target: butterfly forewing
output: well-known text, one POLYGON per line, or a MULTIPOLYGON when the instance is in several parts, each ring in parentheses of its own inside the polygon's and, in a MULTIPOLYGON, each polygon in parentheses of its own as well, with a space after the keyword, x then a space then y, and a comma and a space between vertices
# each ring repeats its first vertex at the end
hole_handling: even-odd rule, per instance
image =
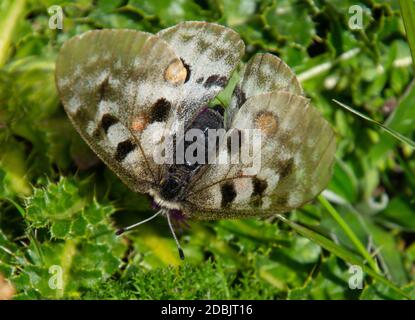
POLYGON ((75 37, 65 43, 61 50, 57 61, 56 78, 59 94, 70 119, 81 135, 91 147, 114 172, 133 190, 143 192, 147 191, 150 185, 157 183, 157 166, 152 160, 153 139, 162 133, 168 117, 175 109, 181 93, 180 87, 184 80, 174 75, 184 71, 184 66, 167 43, 157 37, 147 33, 128 30, 101 30, 88 32, 80 36, 75 37))
POLYGON ((184 98, 179 116, 185 126, 193 119, 197 112, 216 96, 226 85, 232 73, 237 66, 244 53, 244 44, 239 35, 233 30, 217 24, 204 22, 184 22, 177 25, 159 32, 158 35, 170 44, 186 66, 188 73, 183 86, 184 90, 184 98))

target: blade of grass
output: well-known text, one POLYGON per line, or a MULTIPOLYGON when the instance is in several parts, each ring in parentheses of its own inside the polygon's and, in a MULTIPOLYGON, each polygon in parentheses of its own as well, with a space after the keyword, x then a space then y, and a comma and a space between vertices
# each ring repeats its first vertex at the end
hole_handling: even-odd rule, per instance
POLYGON ((318 198, 319 202, 322 204, 332 217, 345 233, 348 238, 349 238, 356 248, 360 253, 366 260, 372 269, 378 273, 380 272, 379 268, 376 262, 356 235, 353 231, 336 210, 321 194, 318 198))
POLYGON ((24 219, 26 217, 26 213, 24 209, 16 202, 13 199, 9 198, 5 198, 5 200, 6 200, 13 204, 15 207, 19 212, 24 219))
POLYGON ((26 0, 14 0, 2 5, 6 5, 6 9, 3 13, 0 18, 0 67, 2 67, 6 61, 9 48, 14 31, 24 11, 25 5, 26 0))
POLYGON ((415 149, 415 142, 396 131, 374 120, 369 117, 350 107, 340 102, 335 99, 333 99, 333 101, 345 109, 354 114, 376 125, 395 138, 411 147, 411 148, 415 149))
POLYGON ((415 70, 415 13, 415 2, 412 0, 399 0, 400 9, 405 28, 406 32, 407 39, 411 52, 412 56, 412 60, 414 68, 415 70))
POLYGON ((330 240, 314 231, 307 228, 289 220, 281 215, 277 214, 276 217, 281 221, 289 225, 290 227, 303 236, 315 242, 322 247, 341 259, 348 263, 361 266, 362 270, 374 279, 384 284, 402 296, 408 299, 411 299, 405 292, 388 280, 363 263, 362 259, 349 251, 339 246, 330 240))

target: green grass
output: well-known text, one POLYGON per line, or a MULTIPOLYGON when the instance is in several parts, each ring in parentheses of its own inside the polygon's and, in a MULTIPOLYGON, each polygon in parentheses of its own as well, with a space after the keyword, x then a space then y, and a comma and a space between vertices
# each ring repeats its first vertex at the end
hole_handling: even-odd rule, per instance
MULTIPOLYGON (((5 0, 0 3, 0 272, 16 289, 16 299, 64 298, 77 299, 400 299, 415 298, 415 150, 415 87, 413 61, 415 33, 411 16, 412 1, 295 1, 283 0, 245 1, 217 0, 97 1, 20 1, 5 0), (165 221, 156 219, 123 237, 115 237, 115 228, 149 217, 152 213, 147 197, 130 192, 92 153, 72 127, 59 102, 54 82, 55 59, 60 46, 72 36, 95 28, 129 28, 154 32, 185 20, 204 20, 228 25, 240 33, 248 48, 244 61, 256 52, 270 52, 283 58, 297 73, 307 95, 332 125, 337 137, 336 161, 332 178, 325 193, 302 209, 267 219, 251 219, 209 222, 192 222, 180 235, 187 261, 181 262, 165 221), (64 11, 64 30, 53 30, 48 27, 48 6, 61 3, 64 11), (363 6, 363 29, 349 30, 349 6, 357 4, 363 6), (355 266, 363 269, 362 289, 351 289, 349 283, 355 266), (62 287, 54 288, 51 284, 56 266, 61 268, 62 287)), ((227 101, 227 90, 219 99, 227 101)))
POLYGON ((374 124, 399 141, 400 141, 413 149, 415 149, 415 142, 407 138, 401 134, 397 131, 390 128, 372 119, 367 116, 348 106, 334 99, 333 101, 342 107, 356 115, 364 119, 369 122, 374 124))

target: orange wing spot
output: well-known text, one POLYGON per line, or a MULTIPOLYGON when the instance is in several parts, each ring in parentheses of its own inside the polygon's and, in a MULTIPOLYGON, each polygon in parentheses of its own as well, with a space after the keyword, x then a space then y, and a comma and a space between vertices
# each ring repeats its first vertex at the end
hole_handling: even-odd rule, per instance
POLYGON ((187 76, 187 72, 186 68, 183 64, 179 59, 175 59, 166 69, 164 75, 165 80, 175 85, 182 84, 185 82, 187 76))
POLYGON ((257 115, 255 122, 256 125, 265 135, 270 136, 276 133, 278 129, 278 119, 276 115, 271 112, 267 111, 269 112, 262 112, 257 115))
POLYGON ((132 131, 137 132, 141 132, 147 127, 148 123, 148 118, 144 115, 138 115, 131 123, 131 127, 132 131))

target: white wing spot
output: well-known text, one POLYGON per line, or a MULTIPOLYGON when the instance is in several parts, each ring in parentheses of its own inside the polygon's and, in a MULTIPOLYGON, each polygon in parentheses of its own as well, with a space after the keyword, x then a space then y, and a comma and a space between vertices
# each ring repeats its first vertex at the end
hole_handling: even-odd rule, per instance
POLYGON ((309 136, 307 140, 307 147, 313 147, 311 146, 315 145, 316 141, 316 137, 312 134, 310 135, 309 136))
POLYGON ((82 71, 80 65, 78 65, 75 67, 74 74, 73 72, 74 77, 78 77, 80 76, 82 71))
POLYGON ((70 113, 75 114, 81 106, 81 102, 79 96, 74 95, 70 100, 69 100, 67 104, 67 108, 70 113))
POLYGON ((113 89, 119 89, 121 85, 121 81, 119 79, 112 77, 110 77, 108 83, 113 89))
POLYGON ((140 160, 140 159, 139 155, 137 151, 131 151, 133 152, 129 152, 122 162, 127 165, 129 166, 133 166, 133 165, 138 163, 140 160))
POLYGON ((94 89, 102 84, 109 75, 109 74, 108 70, 102 70, 98 75, 94 76, 89 79, 88 83, 90 86, 90 87, 94 89))
POLYGON ((279 181, 280 177, 281 176, 274 171, 274 170, 268 168, 264 168, 266 169, 261 170, 261 172, 256 176, 260 179, 267 181, 268 186, 267 187, 265 191, 266 195, 267 194, 273 191, 276 187, 279 181))
POLYGON ((122 67, 122 63, 121 59, 118 59, 114 66, 115 69, 120 70, 122 67))
POLYGON ((88 65, 90 65, 95 64, 98 60, 98 55, 93 55, 88 61, 88 65))
POLYGON ((141 63, 141 59, 139 58, 135 58, 133 62, 133 67, 137 68, 138 67, 139 67, 141 63))
POLYGON ((288 199, 288 205, 291 207, 297 207, 301 205, 303 201, 303 197, 301 193, 297 191, 298 192, 291 192, 288 199))
POLYGON ((249 178, 242 178, 238 179, 235 179, 234 182, 235 190, 237 195, 234 201, 234 203, 239 203, 237 204, 245 203, 249 202, 253 189, 252 180, 249 178))
POLYGON ((107 113, 113 114, 117 114, 119 111, 119 106, 116 102, 104 100, 101 100, 98 105, 97 119, 95 120, 100 121, 103 115, 107 113))
POLYGON ((264 197, 262 200, 262 209, 269 209, 271 205, 271 201, 270 197, 264 197))
POLYGON ((111 145, 115 148, 117 147, 119 143, 124 141, 128 139, 130 136, 128 129, 125 126, 118 122, 118 123, 115 124, 109 127, 107 134, 108 139, 111 145))
POLYGON ((93 136, 93 134, 96 128, 95 122, 93 121, 89 121, 86 127, 86 131, 89 136, 93 136))
POLYGON ((303 160, 302 153, 299 152, 294 155, 294 163, 296 167, 301 167, 303 164, 303 160))
POLYGON ((165 124, 164 122, 155 122, 153 123, 148 125, 145 129, 141 134, 142 147, 145 154, 153 156, 153 154, 157 145, 161 143, 164 134, 165 124))
POLYGON ((69 83, 70 82, 69 78, 62 78, 58 80, 58 84, 60 88, 62 88, 66 87, 69 83))
POLYGON ((320 187, 319 184, 313 184, 315 185, 311 186, 311 194, 312 196, 316 196, 320 191, 320 187))

